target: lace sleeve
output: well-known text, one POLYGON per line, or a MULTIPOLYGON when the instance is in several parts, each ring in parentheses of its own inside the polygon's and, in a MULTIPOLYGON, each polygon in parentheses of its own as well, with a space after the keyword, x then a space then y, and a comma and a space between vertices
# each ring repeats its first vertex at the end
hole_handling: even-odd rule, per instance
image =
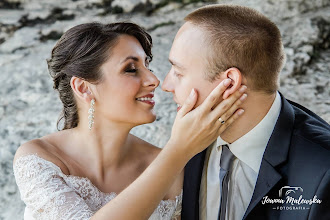
POLYGON ((182 190, 180 195, 176 197, 176 207, 174 213, 172 217, 172 220, 177 220, 181 219, 182 203, 183 192, 182 190))
POLYGON ((41 219, 61 219, 66 220, 73 219, 82 220, 89 219, 93 214, 93 213, 81 197, 72 189, 67 185, 63 178, 63 174, 58 167, 54 166, 49 162, 43 160, 35 155, 27 155, 29 156, 24 156, 17 159, 14 165, 14 173, 17 184, 21 194, 21 198, 24 202, 29 210, 31 210, 34 218, 38 220, 41 219))

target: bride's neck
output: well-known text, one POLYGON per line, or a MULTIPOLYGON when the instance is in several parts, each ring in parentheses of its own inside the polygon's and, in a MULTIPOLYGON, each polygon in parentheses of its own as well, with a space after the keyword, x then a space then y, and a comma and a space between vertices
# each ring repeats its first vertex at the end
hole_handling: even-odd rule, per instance
POLYGON ((84 157, 85 157, 86 161, 89 161, 90 165, 101 171, 105 169, 114 168, 120 167, 123 163, 127 157, 130 151, 131 145, 129 143, 130 137, 129 133, 132 127, 110 124, 106 126, 93 126, 91 130, 87 128, 79 126, 73 130, 76 141, 82 145, 77 148, 82 151, 78 153, 84 157))

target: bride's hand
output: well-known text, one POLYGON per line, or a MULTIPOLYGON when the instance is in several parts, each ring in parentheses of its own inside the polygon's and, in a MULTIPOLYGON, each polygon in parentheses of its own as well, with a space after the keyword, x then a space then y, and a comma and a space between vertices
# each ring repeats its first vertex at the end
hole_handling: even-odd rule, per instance
POLYGON ((238 108, 240 106, 247 96, 247 94, 242 94, 246 91, 246 86, 242 86, 233 94, 226 99, 219 103, 220 99, 230 83, 230 79, 226 79, 219 84, 209 95, 201 105, 194 109, 198 95, 194 88, 182 107, 178 112, 172 129, 171 137, 169 141, 186 153, 188 157, 192 157, 203 150, 208 146, 228 127, 241 115, 243 114, 244 110, 238 108))

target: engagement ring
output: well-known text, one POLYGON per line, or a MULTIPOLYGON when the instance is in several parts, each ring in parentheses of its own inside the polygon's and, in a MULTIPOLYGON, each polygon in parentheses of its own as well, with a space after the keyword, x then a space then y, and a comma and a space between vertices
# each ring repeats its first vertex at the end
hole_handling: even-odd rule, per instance
POLYGON ((222 123, 220 124, 224 124, 225 122, 223 119, 222 120, 220 116, 218 120, 222 123))

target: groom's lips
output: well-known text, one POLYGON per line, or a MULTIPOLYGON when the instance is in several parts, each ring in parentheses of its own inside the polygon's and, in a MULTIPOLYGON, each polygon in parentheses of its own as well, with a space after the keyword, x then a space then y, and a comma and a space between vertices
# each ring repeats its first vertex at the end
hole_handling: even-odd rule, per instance
POLYGON ((177 104, 177 112, 183 107, 179 104, 177 103, 179 102, 177 102, 175 97, 173 97, 174 102, 177 104))

